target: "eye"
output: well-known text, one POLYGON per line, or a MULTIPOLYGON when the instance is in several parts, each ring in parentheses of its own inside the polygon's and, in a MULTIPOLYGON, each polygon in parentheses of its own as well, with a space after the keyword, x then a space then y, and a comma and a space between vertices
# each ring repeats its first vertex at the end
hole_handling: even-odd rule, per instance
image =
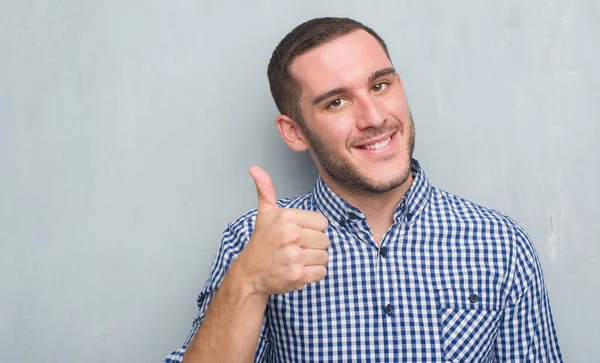
POLYGON ((379 82, 373 85, 372 90, 377 93, 382 91, 386 89, 389 85, 389 82, 385 81, 386 82, 379 82))
POLYGON ((340 108, 345 105, 348 101, 344 99, 340 98, 336 99, 335 99, 327 105, 327 108, 332 109, 336 109, 340 108))

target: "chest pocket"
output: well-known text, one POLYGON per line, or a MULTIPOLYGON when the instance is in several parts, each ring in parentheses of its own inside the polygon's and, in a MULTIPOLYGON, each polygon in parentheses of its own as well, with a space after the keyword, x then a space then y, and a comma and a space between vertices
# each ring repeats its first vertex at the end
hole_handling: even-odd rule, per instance
POLYGON ((501 294, 495 291, 483 290, 470 290, 449 288, 437 291, 438 313, 441 325, 444 354, 447 362, 494 362, 494 352, 495 340, 502 315, 502 311, 500 298, 501 294))

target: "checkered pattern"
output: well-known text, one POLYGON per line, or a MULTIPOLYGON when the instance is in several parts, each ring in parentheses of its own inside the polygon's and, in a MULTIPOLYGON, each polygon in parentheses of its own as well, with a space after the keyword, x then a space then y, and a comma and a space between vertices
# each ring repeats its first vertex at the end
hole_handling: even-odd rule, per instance
MULTIPOLYGON (((524 230, 509 218, 494 210, 487 209, 433 187, 428 181, 418 162, 413 160, 412 170, 415 180, 393 215, 394 223, 378 246, 373 239, 363 213, 337 196, 319 178, 312 193, 279 201, 281 207, 318 211, 329 219, 329 227, 326 231, 331 243, 327 278, 298 291, 270 297, 256 354, 255 362, 393 362, 558 362, 562 360, 542 273, 533 245, 524 230)), ((209 279, 198 297, 200 312, 183 347, 169 355, 165 362, 180 362, 187 345, 200 326, 207 308, 230 264, 239 254, 252 233, 256 212, 252 210, 227 227, 209 279)))

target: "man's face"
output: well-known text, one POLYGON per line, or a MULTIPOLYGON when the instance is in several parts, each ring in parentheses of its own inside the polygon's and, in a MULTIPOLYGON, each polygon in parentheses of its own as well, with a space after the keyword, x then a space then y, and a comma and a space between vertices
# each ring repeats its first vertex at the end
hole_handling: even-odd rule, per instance
POLYGON ((299 100, 305 125, 303 131, 310 144, 310 150, 319 170, 324 177, 346 189, 381 193, 388 191, 405 183, 409 176, 411 159, 414 146, 414 126, 402 84, 385 52, 377 40, 365 31, 359 30, 315 48, 295 59, 291 66, 291 72, 301 84, 302 92, 299 100))

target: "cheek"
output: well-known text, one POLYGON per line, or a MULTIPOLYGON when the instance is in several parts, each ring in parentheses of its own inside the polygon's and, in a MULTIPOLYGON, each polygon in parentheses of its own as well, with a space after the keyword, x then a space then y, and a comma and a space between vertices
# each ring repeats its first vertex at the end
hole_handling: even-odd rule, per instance
POLYGON ((391 98, 386 102, 386 106, 388 111, 390 115, 400 122, 405 123, 409 122, 410 114, 408 104, 406 98, 402 96, 403 97, 397 97, 391 98))
POLYGON ((345 147, 352 133, 352 129, 353 125, 351 112, 341 112, 339 113, 331 114, 321 118, 319 121, 320 126, 317 131, 319 136, 326 146, 338 149, 338 148, 345 147))

